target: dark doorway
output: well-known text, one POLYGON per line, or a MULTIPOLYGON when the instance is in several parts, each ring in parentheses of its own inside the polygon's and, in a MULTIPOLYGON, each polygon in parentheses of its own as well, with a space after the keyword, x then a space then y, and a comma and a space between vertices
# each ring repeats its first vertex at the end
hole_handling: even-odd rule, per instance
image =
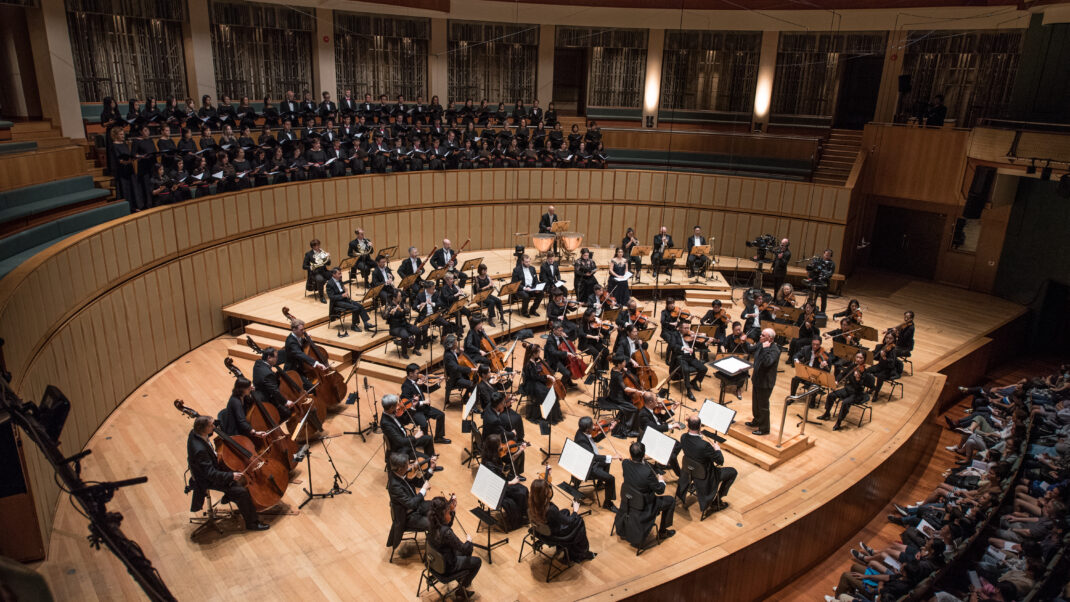
POLYGON ((554 65, 553 100, 558 111, 573 112, 577 115, 585 115, 586 103, 587 57, 587 48, 555 48, 554 65))
POLYGON ((861 130, 867 122, 871 121, 874 115, 878 97, 884 60, 882 56, 849 56, 845 62, 838 97, 834 123, 834 128, 861 130))
POLYGON ((922 278, 932 279, 935 273, 946 216, 942 214, 919 211, 884 205, 878 205, 870 257, 871 266, 922 278))

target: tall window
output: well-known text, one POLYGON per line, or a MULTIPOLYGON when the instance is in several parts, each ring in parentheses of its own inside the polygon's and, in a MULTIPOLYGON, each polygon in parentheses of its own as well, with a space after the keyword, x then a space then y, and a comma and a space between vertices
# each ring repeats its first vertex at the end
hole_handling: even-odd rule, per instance
POLYGON ((663 70, 661 90, 661 110, 671 109, 750 113, 753 107, 762 36, 760 32, 735 32, 680 30, 666 31, 663 59, 663 70))
POLYGON ((184 2, 157 2, 150 0, 66 0, 66 6, 79 98, 83 102, 99 101, 108 96, 114 96, 120 104, 131 98, 165 98, 171 95, 182 98, 186 95, 185 70, 182 40, 182 24, 185 19, 184 2))
POLYGON ((504 101, 509 109, 516 100, 523 99, 526 103, 534 99, 538 56, 538 25, 506 24, 460 21, 449 21, 449 35, 448 88, 450 100, 460 103, 469 97, 477 101, 483 98, 494 104, 504 101))
MULTIPOLYGON (((259 99, 268 94, 277 100, 288 90, 293 90, 299 100, 302 91, 311 88, 312 58, 312 39, 314 28, 314 14, 311 8, 293 7, 245 2, 212 1, 210 5, 212 50, 216 76, 216 93, 237 98, 244 96, 259 99)), ((318 91, 312 91, 314 100, 319 101, 318 91)))
POLYGON ((777 115, 832 116, 835 108, 842 62, 854 56, 883 56, 886 43, 885 33, 809 32, 805 33, 781 33, 779 43, 771 103, 771 114, 777 115))
POLYGON ((429 19, 400 18, 335 11, 335 55, 337 79, 339 90, 351 89, 356 98, 362 98, 367 91, 377 98, 381 92, 393 100, 399 94, 404 94, 407 99, 414 99, 418 95, 427 95, 427 62, 430 33, 429 19))
POLYGON ((556 48, 590 48, 587 84, 587 106, 623 107, 640 107, 642 103, 642 93, 645 77, 647 50, 647 31, 639 29, 607 29, 572 27, 556 27, 556 48))
POLYGON ((1022 31, 911 31, 908 35, 903 61, 903 74, 911 76, 911 92, 900 96, 899 115, 917 115, 938 93, 945 96, 944 104, 948 107, 947 118, 955 120, 959 126, 969 127, 978 119, 986 117, 1001 117, 1005 115, 1018 67, 1023 38, 1022 31))

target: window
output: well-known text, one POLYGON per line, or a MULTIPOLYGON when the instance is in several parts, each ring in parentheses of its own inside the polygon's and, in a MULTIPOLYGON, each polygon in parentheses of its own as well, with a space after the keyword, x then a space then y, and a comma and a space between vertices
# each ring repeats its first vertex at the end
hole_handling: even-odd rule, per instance
POLYGON ((587 84, 587 106, 621 107, 636 108, 641 107, 646 68, 647 50, 647 31, 634 29, 602 29, 558 26, 556 30, 556 48, 590 48, 587 84))
POLYGON ((900 96, 899 113, 902 118, 921 115, 936 94, 944 95, 948 119, 963 127, 970 127, 979 119, 1005 117, 1019 62, 1023 36, 1022 31, 912 31, 908 35, 903 61, 903 75, 910 75, 912 91, 900 96))
MULTIPOLYGON (((217 94, 238 98, 242 96, 259 99, 269 95, 278 100, 288 90, 294 90, 299 101, 302 91, 311 89, 312 57, 312 36, 314 29, 314 13, 312 8, 290 7, 242 2, 227 2, 213 1, 210 5, 212 50, 215 69, 217 94)), ((318 91, 312 91, 313 99, 319 100, 318 91)))
POLYGON ((363 99, 364 93, 371 93, 376 100, 380 94, 386 94, 392 101, 400 93, 407 99, 414 99, 419 95, 427 96, 427 69, 430 32, 430 20, 399 18, 335 11, 335 61, 339 93, 346 89, 351 89, 356 99, 363 99))
POLYGON ((853 33, 814 32, 810 33, 780 33, 771 104, 771 114, 776 115, 832 116, 835 108, 842 62, 854 56, 883 56, 886 43, 886 33, 853 33))
POLYGON ((760 32, 738 32, 671 30, 666 32, 661 91, 661 110, 671 109, 747 113, 748 117, 753 108, 762 36, 760 32))
POLYGON ((172 94, 183 99, 186 94, 185 70, 182 40, 182 25, 185 19, 184 2, 165 3, 148 0, 67 0, 66 8, 79 97, 81 102, 95 102, 112 95, 121 106, 131 98, 149 98, 165 99, 172 94))
POLYGON ((535 94, 538 53, 538 25, 504 24, 458 21, 449 21, 449 45, 448 80, 449 100, 461 103, 468 97, 477 102, 485 97, 493 105, 503 101, 510 109, 516 100, 523 99, 527 103, 535 94))

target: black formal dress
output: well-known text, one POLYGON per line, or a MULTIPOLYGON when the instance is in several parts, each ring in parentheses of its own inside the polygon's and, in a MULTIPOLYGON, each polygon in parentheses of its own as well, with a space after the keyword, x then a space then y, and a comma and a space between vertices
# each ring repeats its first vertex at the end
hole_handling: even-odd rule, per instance
POLYGON ((545 520, 554 540, 564 547, 571 562, 577 562, 591 559, 595 556, 590 552, 585 523, 582 516, 567 509, 559 509, 553 502, 549 502, 547 507, 545 520))
POLYGON ((456 580, 459 587, 466 588, 470 586, 481 566, 481 558, 473 555, 474 545, 470 541, 462 542, 448 525, 440 525, 436 534, 428 532, 428 543, 442 555, 444 561, 445 571, 440 575, 445 580, 456 580))
MULTIPOLYGON (((388 537, 387 546, 393 548, 400 544, 401 538, 406 530, 425 532, 429 526, 429 521, 427 515, 430 509, 430 503, 410 481, 390 471, 388 476, 387 489, 391 506, 394 516, 394 522, 388 537)), ((418 481, 421 487, 422 482, 418 481)))
POLYGON ((503 516, 502 528, 507 531, 512 531, 528 522, 528 489, 521 483, 507 484, 514 477, 512 465, 508 457, 500 457, 482 458, 481 464, 487 467, 491 472, 508 482, 505 486, 499 508, 501 509, 503 516))

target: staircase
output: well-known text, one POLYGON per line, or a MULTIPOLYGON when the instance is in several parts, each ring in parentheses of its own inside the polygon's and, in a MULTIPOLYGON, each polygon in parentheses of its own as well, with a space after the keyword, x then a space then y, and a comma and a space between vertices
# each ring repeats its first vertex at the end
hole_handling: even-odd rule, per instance
POLYGON ((826 185, 843 186, 846 182, 857 156, 861 149, 862 130, 855 130, 833 129, 823 149, 821 158, 817 168, 812 178, 812 182, 826 185))
POLYGON ((16 122, 11 129, 11 141, 36 142, 38 149, 50 148, 72 144, 69 138, 63 137, 60 129, 54 127, 50 121, 34 121, 16 122))

